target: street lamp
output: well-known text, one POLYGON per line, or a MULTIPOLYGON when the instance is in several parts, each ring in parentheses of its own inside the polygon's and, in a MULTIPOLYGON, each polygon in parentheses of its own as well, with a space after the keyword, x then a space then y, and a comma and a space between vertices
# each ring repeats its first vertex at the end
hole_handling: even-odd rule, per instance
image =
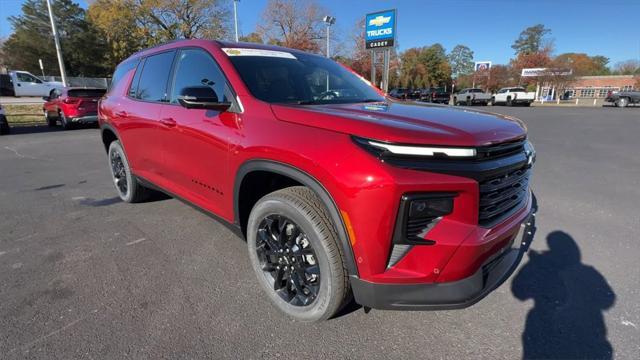
POLYGON ((235 36, 235 42, 237 42, 239 41, 238 32, 238 27, 237 8, 237 3, 241 0, 233 0, 234 18, 235 36))
POLYGON ((49 14, 51 25, 52 32, 54 39, 55 46, 58 60, 62 82, 65 87, 68 86, 64 62, 58 34, 50 0, 47 0, 47 6, 49 14))
POLYGON ((324 16, 323 21, 327 24, 326 35, 326 43, 327 41, 326 50, 326 57, 330 57, 330 47, 329 43, 330 35, 330 26, 334 24, 335 24, 336 18, 331 16, 324 16))

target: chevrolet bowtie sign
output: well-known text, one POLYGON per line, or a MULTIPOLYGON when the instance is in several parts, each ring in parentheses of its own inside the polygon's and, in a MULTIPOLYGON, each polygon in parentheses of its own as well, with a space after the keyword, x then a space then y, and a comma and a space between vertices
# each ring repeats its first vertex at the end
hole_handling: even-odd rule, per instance
POLYGON ((388 10, 369 14, 366 15, 365 24, 365 37, 366 49, 393 47, 395 42, 396 22, 396 9, 392 10, 388 10))

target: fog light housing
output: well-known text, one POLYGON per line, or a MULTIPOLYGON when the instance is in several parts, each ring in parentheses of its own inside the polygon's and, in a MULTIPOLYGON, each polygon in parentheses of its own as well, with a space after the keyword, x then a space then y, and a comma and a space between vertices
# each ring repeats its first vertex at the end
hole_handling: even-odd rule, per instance
POLYGON ((418 199, 410 201, 409 212, 409 219, 421 218, 425 218, 429 217, 434 218, 443 216, 451 213, 453 209, 453 197, 442 197, 440 198, 436 197, 434 198, 418 199))
POLYGON ((441 218, 453 212, 453 204, 456 193, 422 193, 420 194, 406 194, 402 196, 401 202, 395 229, 393 243, 398 244, 427 245, 435 244, 435 241, 426 238, 429 231, 439 222, 441 218))

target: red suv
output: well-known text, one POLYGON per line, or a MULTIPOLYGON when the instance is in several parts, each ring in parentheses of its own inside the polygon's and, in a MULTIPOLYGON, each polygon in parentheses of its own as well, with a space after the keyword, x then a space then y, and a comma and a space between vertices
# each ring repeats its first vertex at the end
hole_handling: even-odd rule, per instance
POLYGON ((51 92, 50 96, 42 98, 45 100, 43 107, 44 116, 49 126, 55 126, 59 120, 63 128, 69 129, 76 124, 93 124, 97 123, 97 105, 98 101, 105 93, 106 89, 90 88, 65 88, 63 89, 56 89, 51 92))
POLYGON ((289 315, 302 320, 320 320, 332 317, 353 296, 356 302, 369 308, 414 310, 462 308, 479 301, 511 274, 525 252, 520 236, 532 211, 532 196, 528 183, 535 155, 522 122, 509 117, 438 105, 398 103, 382 97, 370 84, 330 59, 294 50, 264 45, 186 39, 136 53, 117 67, 111 87, 99 105, 99 120, 116 190, 124 202, 141 202, 157 189, 193 205, 221 220, 247 239, 249 257, 261 286, 276 306, 289 315))

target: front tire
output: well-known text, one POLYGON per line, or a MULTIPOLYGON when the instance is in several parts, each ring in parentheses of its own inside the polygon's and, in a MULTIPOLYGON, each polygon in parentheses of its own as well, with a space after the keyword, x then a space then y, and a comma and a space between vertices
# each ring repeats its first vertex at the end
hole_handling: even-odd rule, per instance
POLYGON ((123 149, 119 141, 116 140, 110 143, 108 154, 111 173, 114 186, 121 200, 128 203, 133 203, 142 202, 148 199, 151 193, 151 191, 140 184, 136 177, 132 173, 123 149))
POLYGON ((308 188, 299 186, 279 190, 265 196, 256 203, 250 214, 247 227, 247 241, 250 260, 261 286, 276 307, 293 318, 304 321, 317 321, 329 319, 337 313, 348 300, 350 293, 345 265, 337 234, 328 213, 320 199, 308 188))

